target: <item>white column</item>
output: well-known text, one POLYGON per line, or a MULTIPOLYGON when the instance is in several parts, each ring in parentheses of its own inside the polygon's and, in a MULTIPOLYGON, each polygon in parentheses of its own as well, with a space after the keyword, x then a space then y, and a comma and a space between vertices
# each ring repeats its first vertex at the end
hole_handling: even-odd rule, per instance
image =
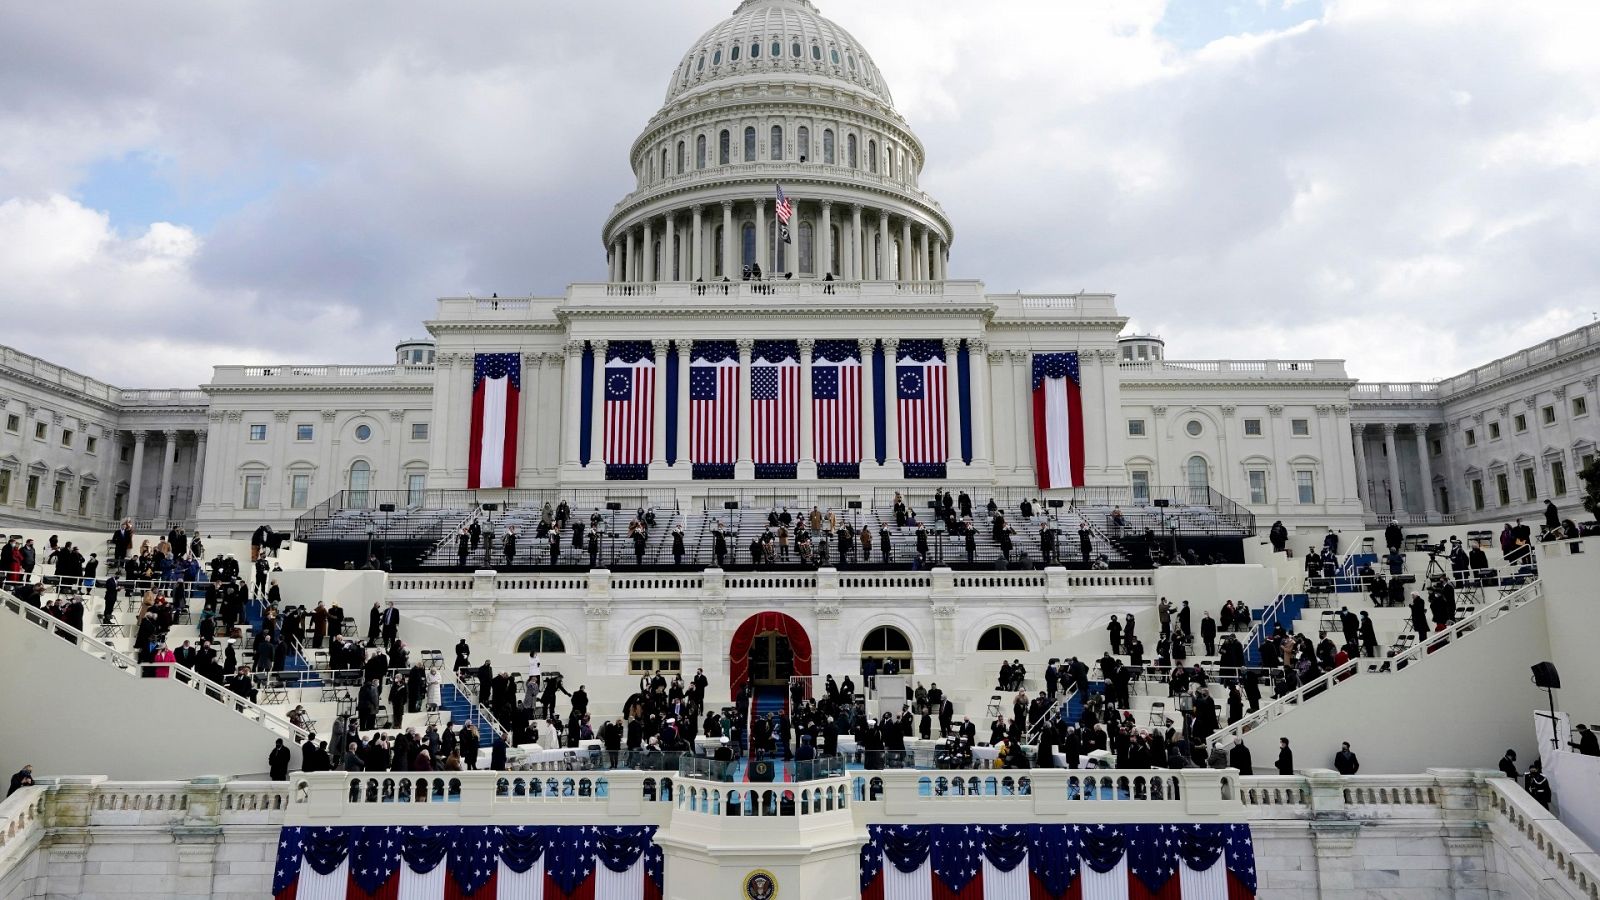
POLYGON ((590 342, 593 349, 593 362, 590 433, 590 466, 605 463, 604 451, 605 383, 604 369, 607 358, 608 340, 595 340, 590 342))
POLYGON ((902 281, 914 281, 916 278, 913 257, 911 230, 911 222, 909 218, 903 218, 899 246, 899 260, 898 279, 902 281))
MULTIPOLYGON (((877 386, 873 365, 873 356, 876 344, 876 338, 860 338, 857 340, 863 366, 862 375, 863 394, 860 407, 862 444, 862 466, 877 465, 875 429, 877 386)), ((865 474, 865 468, 861 471, 865 474)))
POLYGON ((961 437, 959 358, 960 338, 945 338, 943 342, 946 362, 947 436, 947 475, 954 473, 959 466, 963 465, 961 437))
POLYGON ((137 520, 138 516, 138 502, 141 486, 145 450, 149 432, 139 430, 134 432, 135 441, 131 472, 129 482, 129 496, 124 516, 137 520))
POLYGON ((562 463, 567 467, 574 470, 580 466, 581 394, 581 362, 583 341, 572 340, 566 343, 564 348, 563 377, 564 397, 561 408, 561 420, 565 437, 562 463))
POLYGON ((846 274, 846 280, 855 281, 863 281, 862 256, 862 240, 861 236, 862 226, 862 208, 860 204, 851 204, 851 220, 849 228, 850 237, 848 258, 848 270, 846 274))
MULTIPOLYGON (((538 474, 554 474, 559 468, 561 461, 561 429, 559 425, 565 386, 557 372, 558 368, 564 372, 565 356, 560 353, 543 353, 541 362, 544 374, 541 380, 541 389, 536 408, 542 412, 552 410, 559 411, 556 417, 557 427, 537 427, 538 465, 537 470, 538 474)), ((541 422, 549 417, 542 416, 541 422)))
POLYGON ((641 280, 645 282, 653 282, 658 280, 659 274, 656 270, 656 255, 654 249, 655 241, 653 220, 647 219, 643 224, 643 238, 641 271, 643 276, 641 280))
POLYGON ((782 270, 787 273, 798 273, 798 232, 800 221, 800 215, 797 203, 790 221, 790 242, 781 244, 781 256, 783 261, 782 270))
MULTIPOLYGON (((817 267, 816 276, 821 279, 834 270, 831 209, 833 201, 823 200, 821 204, 821 223, 814 242, 814 252, 819 243, 821 249, 820 256, 814 257, 821 262, 817 267)), ((809 409, 809 401, 803 405, 809 409)), ((809 361, 805 364, 809 367, 809 361)))
POLYGON ((770 262, 767 246, 768 237, 765 216, 765 198, 758 198, 754 201, 755 207, 755 263, 762 266, 764 276, 771 274, 766 271, 770 262))
POLYGON ((1429 425, 1425 423, 1417 423, 1413 426, 1416 438, 1422 490, 1423 510, 1429 522, 1437 515, 1431 483, 1432 479, 1429 442, 1427 436, 1429 425))
POLYGON ((935 243, 933 261, 935 272, 935 279, 941 281, 947 280, 946 261, 945 252, 946 254, 945 244, 943 238, 936 238, 935 243))
POLYGON ((676 450, 674 468, 687 473, 689 464, 690 392, 690 368, 692 360, 692 341, 679 339, 676 343, 678 356, 677 407, 676 450))
POLYGON ((797 478, 802 479, 813 479, 817 476, 813 445, 812 363, 815 339, 807 337, 796 339, 800 367, 799 422, 797 457, 797 478))
MULTIPOLYGON (((893 239, 889 224, 889 214, 887 210, 879 210, 878 235, 874 256, 874 279, 881 281, 894 280, 895 276, 890 250, 890 243, 893 239)), ((891 455, 896 454, 892 445, 889 451, 891 455)), ((892 386, 893 380, 891 376, 890 381, 892 386)))
MULTIPOLYGON (((735 255, 735 231, 733 215, 733 201, 729 200, 721 201, 723 225, 723 267, 721 272, 715 274, 724 277, 731 277, 731 273, 738 271, 738 266, 735 255)), ((687 367, 684 371, 684 380, 687 381, 687 367)))
POLYGON ((990 409, 989 367, 987 342, 980 339, 968 341, 969 370, 971 374, 969 407, 972 415, 972 466, 980 468, 989 466, 991 462, 989 447, 990 409))
POLYGON ((681 270, 676 211, 669 211, 665 218, 665 227, 662 238, 663 242, 662 264, 664 271, 659 274, 658 279, 662 281, 677 281, 681 270))
POLYGON ((1401 484, 1398 456, 1395 439, 1396 425, 1386 423, 1381 426, 1386 450, 1390 485, 1390 495, 1392 499, 1392 513, 1397 518, 1406 514, 1406 507, 1401 484))
MULTIPOLYGON (((522 389, 519 395, 518 473, 518 484, 525 487, 536 475, 538 470, 541 429, 534 426, 540 407, 540 398, 544 376, 542 354, 529 352, 522 355, 522 389)), ((406 488, 403 451, 396 461, 396 477, 399 488, 406 488)), ((397 447, 403 448, 402 442, 408 436, 397 434, 395 440, 397 447)), ((403 428, 403 420, 394 427, 403 428)))
MULTIPOLYGON (((692 207, 691 262, 690 280, 701 280, 705 276, 704 265, 704 248, 703 233, 704 229, 703 214, 703 206, 697 204, 692 207)), ((664 378, 664 370, 659 374, 664 378)))
POLYGON ((919 280, 928 281, 936 280, 932 277, 930 253, 930 236, 928 227, 922 226, 920 237, 920 247, 917 259, 917 271, 916 276, 919 280))
POLYGON ((165 443, 163 454, 163 462, 160 493, 156 507, 155 517, 158 527, 164 530, 171 511, 170 506, 171 481, 177 453, 177 430, 164 430, 163 435, 165 443))
POLYGON ((753 339, 741 338, 736 343, 739 355, 738 440, 738 454, 736 464, 736 477, 742 479, 754 478, 752 443, 751 378, 753 339))
POLYGON ((640 282, 640 268, 638 264, 638 233, 636 229, 630 227, 627 232, 626 241, 626 255, 624 259, 624 280, 628 282, 640 282))
POLYGON ((1354 460, 1355 464, 1358 498, 1361 502, 1363 512, 1375 511, 1375 507, 1371 500, 1364 440, 1365 424, 1351 423, 1350 427, 1354 449, 1354 460))
MULTIPOLYGON (((200 429, 196 434, 197 443, 195 460, 193 466, 191 500, 186 516, 192 521, 201 503, 208 438, 208 432, 200 429)), ((114 494, 114 488, 110 493, 114 494)))
POLYGON ((898 338, 884 338, 885 372, 886 387, 884 398, 885 408, 884 412, 886 439, 885 466, 890 468, 891 477, 899 477, 903 474, 900 465, 898 442, 898 414, 896 369, 898 342, 898 338))
POLYGON ((1012 412, 1009 404, 1010 366, 1007 351, 992 348, 988 355, 991 379, 990 384, 990 418, 993 424, 992 457, 996 473, 1014 471, 1015 465, 1013 446, 1009 438, 1012 428, 1012 412))
POLYGON ((1009 352, 1011 362, 1009 401, 1013 412, 1013 429, 1010 439, 1015 449, 1016 471, 1026 474, 1034 466, 1032 446, 1029 433, 1031 424, 1031 386, 1029 382, 1031 354, 1024 350, 1013 350, 1009 352))
POLYGON ((666 466, 667 381, 666 377, 669 340, 664 338, 652 339, 652 348, 654 352, 653 406, 651 470, 653 475, 666 466))

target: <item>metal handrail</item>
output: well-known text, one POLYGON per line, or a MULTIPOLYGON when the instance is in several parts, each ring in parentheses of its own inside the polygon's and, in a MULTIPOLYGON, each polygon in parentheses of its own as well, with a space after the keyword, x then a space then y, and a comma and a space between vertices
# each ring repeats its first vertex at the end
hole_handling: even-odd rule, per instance
POLYGON ((486 705, 476 698, 474 693, 470 692, 467 685, 462 680, 459 671, 451 671, 451 678, 452 684, 476 713, 499 736, 505 739, 508 745, 512 744, 511 735, 498 721, 486 705))
POLYGON ((77 648, 139 678, 144 667, 158 666, 170 668, 174 676, 171 680, 223 702, 232 704, 236 710, 300 742, 309 737, 309 732, 293 724, 283 717, 233 692, 189 668, 175 662, 143 663, 80 630, 33 607, 7 592, 0 592, 0 604, 27 621, 71 636, 77 648))

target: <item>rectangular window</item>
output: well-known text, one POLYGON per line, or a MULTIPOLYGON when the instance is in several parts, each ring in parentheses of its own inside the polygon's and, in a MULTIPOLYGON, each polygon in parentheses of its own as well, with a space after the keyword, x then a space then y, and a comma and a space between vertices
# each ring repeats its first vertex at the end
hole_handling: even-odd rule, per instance
POLYGON ((1442 443, 1441 439, 1435 438, 1430 440, 1430 455, 1434 456, 1438 456, 1442 455, 1442 443))
POLYGON ((131 460, 132 452, 131 448, 125 445, 120 447, 119 456, 121 462, 128 462, 131 460))
POLYGON ((1150 475, 1148 471, 1136 470, 1130 473, 1134 501, 1149 501, 1150 475))
POLYGON ((113 519, 120 521, 125 516, 126 508, 126 494, 121 492, 117 492, 114 497, 113 512, 113 519))
POLYGON ((313 440, 314 434, 314 426, 310 424, 296 424, 296 441, 309 441, 313 440))
POLYGON ((1593 453, 1582 454, 1581 462, 1580 473, 1594 464, 1596 458, 1593 453))
POLYGON ((1485 505, 1483 483, 1481 479, 1472 479, 1471 485, 1474 509, 1479 511, 1483 510, 1485 505))
POLYGON ((26 507, 30 509, 37 509, 38 505, 40 482, 39 476, 35 475, 28 476, 25 500, 26 507))
POLYGON ((48 424, 43 422, 38 422, 35 426, 35 438, 39 440, 46 440, 48 432, 48 424))
POLYGON ((90 454, 95 454, 97 450, 98 438, 93 436, 86 437, 85 451, 90 454))
POLYGON ((1553 405, 1548 405, 1541 408, 1541 416, 1543 424, 1550 425, 1556 423, 1556 413, 1553 405))
POLYGON ((1310 432, 1308 419, 1291 419, 1291 432, 1293 436, 1309 436, 1310 432))
POLYGON ((1495 478, 1499 505, 1503 506, 1507 506, 1511 504, 1511 496, 1508 475, 1502 472, 1496 474, 1495 478))
POLYGON ((1535 471, 1532 467, 1522 470, 1524 492, 1526 501, 1531 502, 1537 499, 1537 489, 1535 471))
POLYGON ((53 485, 52 502, 52 510, 56 512, 63 512, 64 504, 65 491, 67 486, 65 480, 56 480, 53 485))
POLYGON ((407 487, 407 506, 412 507, 419 507, 423 504, 426 475, 421 473, 408 474, 407 487))
POLYGON ((1492 440, 1496 440, 1500 438, 1501 434, 1501 428, 1499 422, 1489 423, 1489 438, 1492 440))
POLYGON ((1124 361, 1132 361, 1132 346, 1124 346, 1122 349, 1122 357, 1124 361))
POLYGON ((78 498, 78 506, 77 515, 85 518, 88 514, 90 491, 89 487, 80 487, 78 498))
POLYGON ((0 470, 0 504, 4 504, 9 503, 9 494, 11 487, 12 473, 8 470, 0 470))
POLYGON ((411 440, 427 440, 429 435, 429 428, 428 423, 413 423, 411 427, 411 440))
POLYGON ((1268 503, 1267 494, 1267 474, 1265 470, 1249 470, 1248 475, 1250 498, 1251 504, 1264 504, 1268 503))
POLYGON ((262 476, 256 475, 245 476, 243 508, 250 509, 259 509, 261 504, 262 476))
POLYGON ((1258 418, 1248 418, 1244 420, 1244 434, 1247 436, 1262 436, 1262 420, 1258 418))
POLYGON ((1464 431, 1466 446, 1471 447, 1476 446, 1476 437, 1475 430, 1469 428, 1464 431))
POLYGON ((1564 496, 1567 492, 1567 486, 1564 468, 1564 462, 1557 460, 1551 462, 1551 480, 1553 493, 1558 496, 1564 496))
POLYGON ((1296 470, 1296 477, 1298 500, 1299 504, 1312 504, 1316 503, 1314 480, 1314 472, 1307 470, 1296 470))
POLYGON ((74 435, 73 430, 64 429, 61 438, 61 447, 71 448, 74 435))
POLYGON ((266 440, 267 428, 266 424, 250 424, 248 433, 250 441, 257 442, 266 440))
POLYGON ((1127 423, 1127 432, 1129 436, 1144 436, 1146 433, 1144 419, 1129 419, 1127 423))
POLYGON ((1587 398, 1579 396, 1572 399, 1571 406, 1572 414, 1575 418, 1587 415, 1587 398))
POLYGON ((6 420, 6 430, 11 433, 18 433, 20 430, 20 416, 13 414, 8 414, 6 420))
POLYGON ((1527 429, 1527 420, 1525 415, 1521 414, 1516 414, 1513 419, 1514 429, 1516 433, 1524 433, 1527 429))
POLYGON ((291 477, 291 508, 305 509, 308 504, 309 482, 310 478, 309 474, 296 474, 291 477))

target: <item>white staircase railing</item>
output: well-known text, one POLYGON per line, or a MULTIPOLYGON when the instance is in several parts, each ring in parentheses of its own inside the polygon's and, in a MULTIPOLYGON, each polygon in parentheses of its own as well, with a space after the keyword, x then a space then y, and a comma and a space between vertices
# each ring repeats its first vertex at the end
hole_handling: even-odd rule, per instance
POLYGON ((1391 674, 1427 658, 1431 654, 1488 623, 1543 596, 1542 582, 1534 581, 1483 606, 1444 629, 1433 633, 1404 651, 1386 659, 1355 658, 1304 684, 1298 688, 1264 705, 1257 711, 1215 732, 1208 740, 1225 746, 1267 722, 1285 715, 1316 694, 1336 688, 1348 679, 1360 674, 1391 674))
POLYGON ((146 667, 170 668, 172 677, 152 680, 178 684, 224 703, 236 712, 297 743, 304 743, 310 733, 279 715, 176 662, 144 663, 126 654, 6 592, 0 592, 0 606, 23 621, 55 632, 69 639, 74 646, 130 677, 141 678, 146 667))
MULTIPOLYGON (((455 689, 473 712, 483 720, 498 735, 504 738, 509 746, 512 745, 512 734, 500 724, 489 708, 463 680, 459 670, 451 672, 452 683, 455 689)), ((479 736, 481 740, 486 737, 492 742, 492 736, 479 736)), ((463 726, 469 723, 463 722, 463 726)))

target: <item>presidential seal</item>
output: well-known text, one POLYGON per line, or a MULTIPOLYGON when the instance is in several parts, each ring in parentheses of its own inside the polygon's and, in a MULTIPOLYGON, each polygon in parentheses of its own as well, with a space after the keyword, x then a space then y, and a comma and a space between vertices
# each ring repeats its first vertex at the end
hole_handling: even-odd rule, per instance
POLYGON ((743 881, 743 896, 748 900, 775 900, 778 894, 778 888, 775 876, 771 872, 764 870, 756 870, 749 873, 743 881))

